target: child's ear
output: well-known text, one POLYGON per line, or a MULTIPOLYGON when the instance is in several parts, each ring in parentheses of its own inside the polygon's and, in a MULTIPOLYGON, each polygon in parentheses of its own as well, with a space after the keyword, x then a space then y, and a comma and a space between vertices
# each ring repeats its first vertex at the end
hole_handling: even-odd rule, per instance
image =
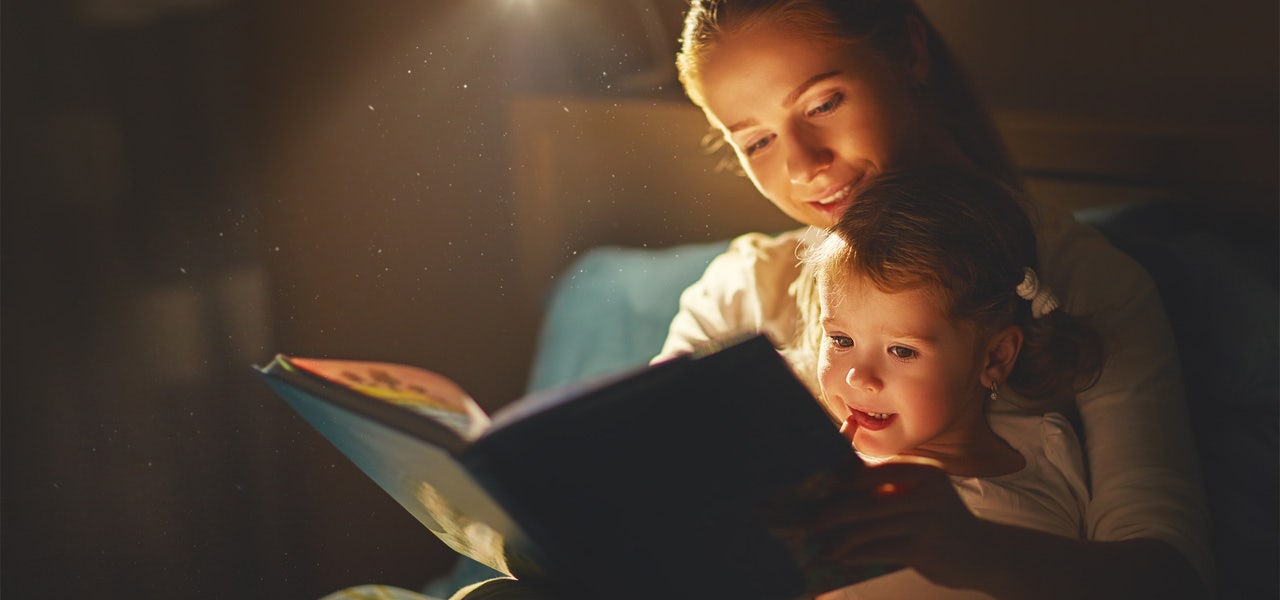
POLYGON ((1007 381, 1020 351, 1024 338, 1024 334, 1021 328, 1015 325, 1010 325, 992 335, 986 344, 985 355, 981 378, 984 387, 990 388, 993 383, 1002 384, 1007 381))

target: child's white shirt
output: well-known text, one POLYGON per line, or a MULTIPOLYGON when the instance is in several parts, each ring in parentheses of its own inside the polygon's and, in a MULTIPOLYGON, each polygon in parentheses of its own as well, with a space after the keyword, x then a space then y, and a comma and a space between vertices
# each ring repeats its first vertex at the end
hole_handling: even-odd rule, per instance
MULTIPOLYGON (((1085 512, 1089 498, 1083 454, 1079 440, 1068 420, 1060 414, 1030 415, 1011 412, 989 412, 987 416, 993 430, 1024 457, 1026 466, 1017 472, 993 477, 952 477, 952 481, 961 498, 974 514, 983 519, 1047 532, 1073 538, 1085 538, 1085 512)), ((930 583, 912 569, 906 569, 822 595, 820 600, 857 600, 914 598, 985 599, 990 597, 980 592, 947 589, 930 583)), ((877 461, 863 457, 869 462, 877 461)))

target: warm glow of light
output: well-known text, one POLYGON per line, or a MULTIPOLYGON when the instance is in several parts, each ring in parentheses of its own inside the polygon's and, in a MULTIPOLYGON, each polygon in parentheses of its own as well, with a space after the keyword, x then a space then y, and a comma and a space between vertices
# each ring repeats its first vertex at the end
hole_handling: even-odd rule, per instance
POLYGON ((879 496, 887 496, 895 494, 899 491, 899 486, 893 483, 883 483, 875 487, 874 493, 879 496))
POLYGON ((516 7, 523 9, 529 9, 538 4, 538 0, 498 0, 503 3, 505 9, 509 11, 511 8, 516 7))

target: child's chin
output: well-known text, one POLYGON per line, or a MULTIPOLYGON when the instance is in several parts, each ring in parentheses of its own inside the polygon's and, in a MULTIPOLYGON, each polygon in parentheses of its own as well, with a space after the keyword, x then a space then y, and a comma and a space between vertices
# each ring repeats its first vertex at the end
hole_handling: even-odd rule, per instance
POLYGON ((900 453, 900 449, 896 448, 885 448, 880 444, 876 444, 874 440, 867 440, 862 436, 854 435, 853 445, 859 454, 865 458, 875 461, 881 461, 890 459, 896 456, 900 453))

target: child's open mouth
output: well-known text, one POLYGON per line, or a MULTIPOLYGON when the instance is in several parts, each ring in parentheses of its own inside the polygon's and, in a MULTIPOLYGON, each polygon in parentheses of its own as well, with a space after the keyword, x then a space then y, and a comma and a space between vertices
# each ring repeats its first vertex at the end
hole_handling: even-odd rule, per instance
POLYGON ((866 412, 855 409, 851 409, 851 413, 846 421, 846 425, 856 425, 860 428, 875 431, 883 429, 891 424, 896 418, 896 413, 882 413, 866 412))

